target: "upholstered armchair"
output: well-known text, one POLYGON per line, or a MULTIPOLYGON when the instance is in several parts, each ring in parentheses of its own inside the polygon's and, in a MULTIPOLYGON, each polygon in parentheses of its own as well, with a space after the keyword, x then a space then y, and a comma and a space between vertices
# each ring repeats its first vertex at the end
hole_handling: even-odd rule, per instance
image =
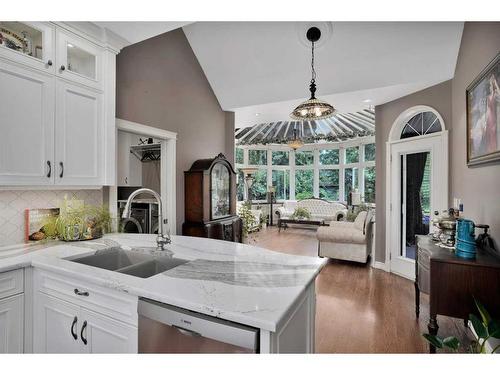
POLYGON ((341 222, 332 221, 329 226, 320 227, 317 231, 317 238, 319 242, 318 249, 318 255, 321 257, 327 257, 336 259, 366 263, 372 251, 372 231, 373 225, 372 221, 373 215, 373 211, 361 211, 353 222, 339 221, 341 222))

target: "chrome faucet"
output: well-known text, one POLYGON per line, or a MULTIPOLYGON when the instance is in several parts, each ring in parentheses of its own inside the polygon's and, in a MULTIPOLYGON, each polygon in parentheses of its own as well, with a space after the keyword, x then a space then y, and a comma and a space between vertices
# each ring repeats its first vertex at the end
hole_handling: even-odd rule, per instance
POLYGON ((150 189, 146 188, 141 188, 136 190, 129 196, 122 214, 122 218, 130 218, 131 209, 130 211, 131 204, 133 200, 136 196, 140 194, 147 193, 153 196, 157 200, 158 204, 159 225, 158 228, 158 235, 156 240, 158 249, 160 250, 164 250, 164 245, 172 243, 171 242, 170 234, 168 230, 166 237, 164 234, 164 225, 162 204, 162 200, 160 195, 156 192, 150 189))

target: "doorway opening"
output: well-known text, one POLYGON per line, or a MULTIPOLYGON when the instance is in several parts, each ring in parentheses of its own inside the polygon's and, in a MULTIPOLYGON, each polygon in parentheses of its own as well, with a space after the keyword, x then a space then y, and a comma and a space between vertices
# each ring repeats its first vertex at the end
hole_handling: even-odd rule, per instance
POLYGON ((417 106, 409 109, 401 114, 395 122, 391 131, 387 148, 388 155, 387 198, 387 215, 389 219, 386 228, 386 239, 387 243, 386 258, 390 271, 397 274, 410 279, 414 279, 416 251, 416 235, 428 235, 432 228, 430 224, 431 213, 436 210, 440 211, 446 208, 448 200, 448 139, 443 120, 437 111, 430 107, 424 106, 417 106))

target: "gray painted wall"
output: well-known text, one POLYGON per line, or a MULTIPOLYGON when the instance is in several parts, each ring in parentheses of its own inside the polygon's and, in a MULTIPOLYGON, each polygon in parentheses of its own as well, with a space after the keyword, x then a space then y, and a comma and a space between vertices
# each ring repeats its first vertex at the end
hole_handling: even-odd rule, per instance
MULTIPOLYGON (((221 152, 226 153, 226 137, 234 138, 234 133, 229 134, 225 113, 221 108, 182 30, 178 29, 124 48, 117 57, 117 75, 116 116, 120 118, 160 128, 178 133, 177 156, 177 232, 181 233, 181 227, 184 220, 184 173, 196 159, 213 157, 221 152)), ((234 151, 230 149, 231 157, 234 151)))
POLYGON ((375 260, 381 262, 385 262, 386 240, 385 242, 386 219, 386 183, 386 142, 388 141, 389 133, 395 120, 402 112, 411 107, 418 105, 427 105, 432 107, 440 113, 445 123, 445 127, 451 132, 452 111, 451 110, 451 79, 442 83, 387 103, 376 107, 375 111, 376 115, 376 249, 375 260))
POLYGON ((453 79, 388 103, 376 107, 376 155, 377 159, 376 202, 377 207, 376 250, 375 260, 385 262, 385 235, 386 225, 385 214, 386 142, 393 123, 399 114, 409 107, 417 105, 428 105, 435 108, 442 116, 449 133, 449 203, 452 204, 453 197, 461 198, 464 205, 464 215, 479 223, 485 223, 491 225, 491 235, 500 243, 500 163, 472 168, 466 166, 466 113, 465 90, 468 85, 496 55, 500 49, 500 23, 465 23, 455 74, 453 79))
POLYGON ((489 224, 491 233, 497 243, 497 249, 500 244, 500 163, 469 168, 466 165, 466 106, 465 89, 500 51, 500 22, 485 23, 481 22, 465 23, 458 60, 452 85, 452 111, 453 131, 450 135, 450 143, 451 189, 450 200, 454 197, 461 197, 464 204, 464 214, 476 222, 489 224))

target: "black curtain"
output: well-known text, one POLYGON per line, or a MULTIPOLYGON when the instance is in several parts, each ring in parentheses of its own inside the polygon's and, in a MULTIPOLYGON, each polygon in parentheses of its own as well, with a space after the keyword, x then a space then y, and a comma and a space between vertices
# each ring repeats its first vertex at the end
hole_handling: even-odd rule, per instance
POLYGON ((415 234, 426 234, 426 228, 423 219, 421 197, 420 193, 424 174, 427 157, 427 153, 407 154, 407 176, 406 180, 407 185, 406 230, 406 239, 407 245, 415 245, 415 234))

